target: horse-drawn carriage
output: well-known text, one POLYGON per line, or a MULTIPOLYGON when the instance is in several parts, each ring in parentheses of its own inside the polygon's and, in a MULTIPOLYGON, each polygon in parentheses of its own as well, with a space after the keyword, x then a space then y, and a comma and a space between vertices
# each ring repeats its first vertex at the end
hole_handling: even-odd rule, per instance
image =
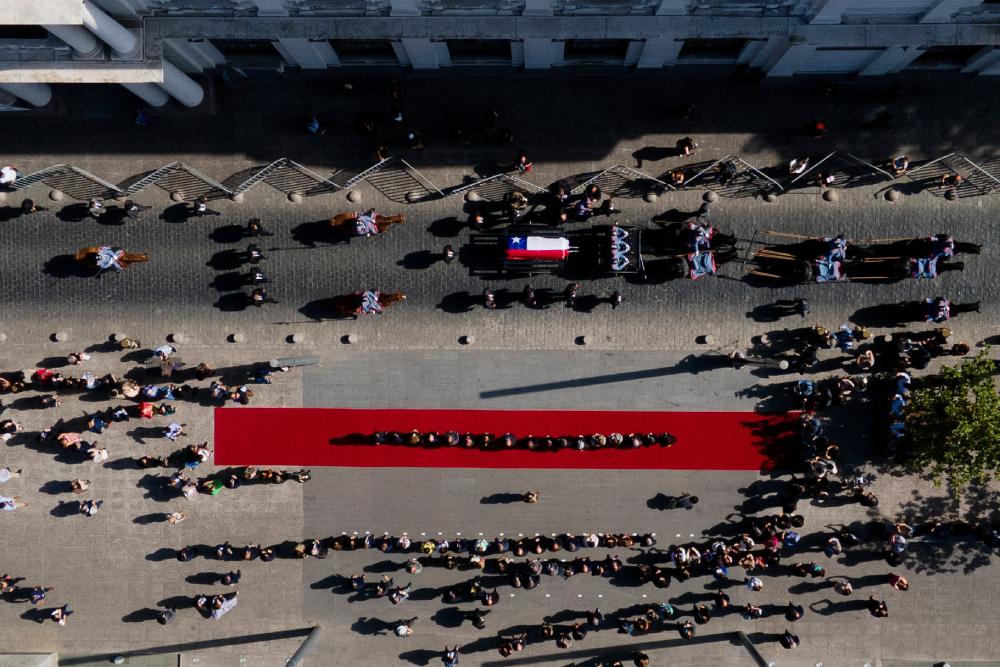
POLYGON ((594 277, 634 274, 642 275, 644 271, 641 250, 643 230, 639 227, 622 225, 600 225, 581 230, 568 230, 538 225, 517 225, 505 228, 501 231, 474 235, 470 241, 473 273, 530 275, 547 273, 594 277))
POLYGON ((149 258, 146 253, 130 253, 113 246, 94 246, 80 249, 73 258, 81 264, 99 271, 111 270, 120 271, 135 263, 147 262, 149 258))
POLYGON ((951 261, 957 252, 978 254, 980 245, 957 242, 950 236, 943 234, 922 238, 877 240, 855 243, 841 235, 834 237, 808 238, 797 235, 765 232, 770 235, 787 236, 803 239, 795 243, 761 248, 754 255, 755 268, 749 275, 791 283, 862 282, 881 282, 902 280, 906 278, 932 279, 947 271, 964 269, 964 262, 951 261))
POLYGON ((332 306, 335 313, 341 317, 352 317, 356 318, 360 315, 379 315, 387 308, 406 299, 406 295, 401 292, 388 293, 377 290, 362 290, 332 298, 332 306))
POLYGON ((340 235, 346 237, 361 236, 366 237, 385 232, 391 226, 395 224, 401 224, 405 222, 405 215, 401 214, 390 216, 378 215, 373 208, 366 211, 349 212, 338 214, 329 220, 329 225, 340 235))
POLYGON ((703 218, 688 220, 684 222, 663 225, 657 229, 646 230, 644 234, 644 252, 648 254, 666 256, 666 259, 649 261, 650 273, 657 272, 669 278, 686 277, 693 279, 716 274, 720 266, 736 257, 735 237, 720 232, 703 218))

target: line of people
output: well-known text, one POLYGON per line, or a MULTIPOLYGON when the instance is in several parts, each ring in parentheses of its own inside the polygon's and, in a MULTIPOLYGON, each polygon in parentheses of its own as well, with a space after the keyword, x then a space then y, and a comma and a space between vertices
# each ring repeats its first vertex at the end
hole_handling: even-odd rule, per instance
POLYGON ((512 433, 506 433, 499 436, 489 433, 460 433, 456 431, 437 432, 433 431, 423 432, 415 429, 409 432, 375 432, 372 436, 372 443, 378 445, 400 445, 416 447, 461 447, 469 449, 524 449, 534 451, 553 451, 562 449, 589 450, 599 450, 605 448, 638 448, 654 446, 669 447, 677 443, 677 438, 668 432, 654 433, 630 433, 626 435, 618 432, 570 436, 538 436, 530 435, 519 437, 512 433))

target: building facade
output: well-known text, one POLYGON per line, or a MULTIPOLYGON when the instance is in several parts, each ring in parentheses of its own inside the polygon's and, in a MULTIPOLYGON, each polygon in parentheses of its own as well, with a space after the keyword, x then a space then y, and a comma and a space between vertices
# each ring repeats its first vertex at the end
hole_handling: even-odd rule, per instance
POLYGON ((197 106, 203 100, 203 89, 191 75, 229 67, 244 71, 389 66, 426 70, 490 66, 543 70, 555 68, 618 67, 640 70, 710 71, 745 70, 776 79, 812 75, 875 77, 919 70, 953 71, 975 76, 1000 76, 1000 0, 44 0, 6 0, 0 4, 0 90, 38 107, 51 100, 51 86, 63 83, 119 83, 154 107, 173 99, 186 106, 197 106))

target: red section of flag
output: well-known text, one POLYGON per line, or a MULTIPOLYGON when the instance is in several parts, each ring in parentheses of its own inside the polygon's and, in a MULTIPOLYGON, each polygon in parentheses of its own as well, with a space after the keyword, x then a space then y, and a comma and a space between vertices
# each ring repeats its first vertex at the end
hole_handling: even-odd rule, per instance
POLYGON ((675 412, 357 409, 259 408, 219 408, 215 410, 215 461, 217 465, 481 468, 626 469, 756 470, 789 467, 794 461, 796 449, 796 417, 726 412, 675 412), (529 435, 558 437, 604 433, 672 433, 678 440, 672 447, 612 448, 579 451, 571 449, 550 452, 449 447, 430 448, 370 443, 373 432, 449 431, 500 434, 510 432, 521 438, 529 435))
POLYGON ((565 260, 568 256, 568 250, 518 250, 508 249, 506 253, 507 259, 516 260, 565 260))

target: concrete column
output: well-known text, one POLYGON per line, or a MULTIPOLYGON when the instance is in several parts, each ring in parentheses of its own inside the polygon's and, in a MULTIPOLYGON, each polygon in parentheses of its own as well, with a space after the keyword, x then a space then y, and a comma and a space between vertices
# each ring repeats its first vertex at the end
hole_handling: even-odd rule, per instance
POLYGON ((802 63, 812 56, 815 51, 815 47, 810 45, 791 45, 780 58, 765 74, 769 77, 777 77, 790 76, 794 75, 802 63))
POLYGON ((1000 48, 994 47, 983 47, 976 55, 969 59, 968 63, 960 72, 964 74, 971 74, 980 73, 985 70, 1000 62, 1000 48))
POLYGON ((983 0, 939 0, 923 15, 919 19, 920 23, 950 23, 954 15, 958 13, 960 10, 982 4, 983 0))
POLYGON ((524 65, 526 69, 546 69, 550 68, 554 65, 561 64, 562 58, 556 58, 558 49, 564 48, 562 43, 555 44, 552 39, 536 38, 526 38, 523 40, 524 50, 524 65))
POLYGON ((916 47, 887 47, 885 51, 860 72, 859 76, 879 76, 900 72, 924 52, 916 47))
POLYGON ((785 36, 766 39, 759 47, 749 62, 749 67, 765 70, 769 69, 774 64, 783 56, 788 47, 789 41, 785 36))
POLYGON ((288 16, 288 12, 283 3, 282 0, 252 0, 254 4, 258 7, 258 16, 288 16))
POLYGON ((189 73, 199 73, 216 67, 225 63, 225 56, 207 39, 168 38, 163 40, 164 54, 183 71, 189 73))
POLYGON ((106 12, 113 16, 125 18, 132 18, 137 16, 141 13, 148 11, 150 3, 145 0, 92 0, 106 12))
POLYGON ((549 0, 525 0, 525 6, 522 16, 551 16, 552 14, 551 6, 549 0))
POLYGON ((420 13, 415 0, 390 0, 390 16, 419 16, 420 13))
POLYGON ((841 24, 843 12, 852 4, 858 4, 853 0, 824 0, 817 12, 809 22, 813 24, 841 24))
POLYGON ((279 38, 278 41, 283 48, 282 53, 291 65, 296 65, 305 70, 325 69, 331 65, 339 65, 339 59, 327 40, 313 40, 305 38, 279 38))
MULTIPOLYGON (((980 76, 1000 76, 1000 60, 994 64, 981 70, 979 73, 980 76)), ((14 92, 13 90, 8 92, 14 92)))
POLYGON ((146 102, 149 106, 156 107, 161 107, 168 101, 169 97, 167 93, 155 84, 149 83, 121 83, 122 86, 146 102))
POLYGON ((167 60, 163 60, 163 83, 157 84, 186 107, 196 107, 203 101, 204 92, 200 85, 167 60))
POLYGON ((0 88, 34 106, 39 107, 45 106, 51 101, 52 93, 50 86, 44 83, 0 83, 0 88))
POLYGON ((660 4, 656 12, 656 15, 688 15, 688 7, 690 4, 690 0, 661 0, 660 4))
POLYGON ((438 69, 440 65, 437 49, 434 44, 430 39, 418 38, 404 38, 400 40, 405 50, 410 61, 411 66, 415 69, 421 69, 425 70, 438 69))
POLYGON ((637 69, 653 69, 662 68, 665 64, 675 64, 683 44, 683 40, 667 37, 646 38, 639 60, 636 65, 637 69))
POLYGON ((83 25, 100 39, 106 43, 118 54, 131 54, 137 47, 138 41, 134 34, 87 0, 83 0, 83 25))
POLYGON ((52 34, 73 48, 77 55, 85 57, 93 57, 99 54, 103 50, 96 37, 89 31, 83 27, 71 25, 46 25, 45 28, 52 34))

